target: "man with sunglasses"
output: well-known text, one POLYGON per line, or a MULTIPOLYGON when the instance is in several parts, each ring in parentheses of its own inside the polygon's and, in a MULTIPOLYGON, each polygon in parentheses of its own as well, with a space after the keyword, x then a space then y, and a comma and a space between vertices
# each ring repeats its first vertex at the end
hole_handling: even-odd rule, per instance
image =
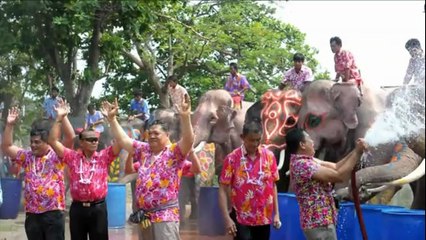
POLYGON ((49 143, 61 160, 68 166, 70 174, 70 182, 71 196, 73 200, 70 209, 70 232, 72 240, 78 240, 87 239, 88 234, 90 239, 103 240, 108 240, 108 234, 107 209, 105 199, 107 193, 107 187, 108 167, 120 152, 120 148, 115 144, 99 152, 96 151, 98 147, 98 133, 92 130, 83 130, 79 135, 80 151, 75 151, 65 147, 59 142, 57 137, 60 131, 60 125, 68 113, 68 109, 60 107, 54 109, 57 113, 57 117, 54 123, 49 136, 49 143))
MULTIPOLYGON (((9 110, 2 143, 2 150, 12 159, 13 167, 13 173, 17 174, 21 166, 25 169, 25 186, 24 190, 26 219, 25 220, 25 229, 26 235, 29 240, 58 240, 65 239, 65 219, 64 215, 65 201, 64 165, 53 150, 49 146, 47 142, 48 136, 48 132, 47 125, 43 127, 39 124, 35 124, 30 133, 30 144, 31 150, 25 150, 17 146, 13 145, 13 128, 18 119, 19 113, 19 109, 14 107, 9 110)), ((67 117, 63 117, 64 137, 64 143, 71 143, 74 136, 72 127, 67 117)))
MULTIPOLYGON (((185 159, 192 148, 194 136, 190 118, 191 110, 189 96, 186 94, 180 106, 176 105, 176 110, 179 112, 182 136, 178 143, 169 144, 170 142, 166 125, 158 122, 152 123, 148 130, 149 138, 147 143, 133 140, 123 131, 116 118, 118 111, 118 103, 116 99, 114 105, 104 101, 103 105, 103 112, 108 118, 113 135, 122 148, 134 155, 134 159, 140 163, 138 171, 138 177, 136 181, 136 189, 135 193, 138 211, 131 219, 132 222, 140 224, 141 231, 139 233, 140 239, 147 240, 180 240, 179 231, 179 214, 178 197, 180 178, 185 159)), ((133 167, 133 163, 129 158, 125 165, 133 172, 136 172, 133 167)))

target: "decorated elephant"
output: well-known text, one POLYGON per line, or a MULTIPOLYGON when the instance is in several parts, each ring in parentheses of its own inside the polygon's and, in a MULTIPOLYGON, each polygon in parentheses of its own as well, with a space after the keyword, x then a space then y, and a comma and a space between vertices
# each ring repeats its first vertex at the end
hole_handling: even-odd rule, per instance
MULTIPOLYGON (((425 156, 425 91, 424 87, 407 86, 397 89, 388 96, 386 110, 378 116, 376 121, 370 128, 365 137, 367 142, 371 144, 368 153, 364 154, 361 160, 361 164, 362 168, 356 172, 356 186, 362 189, 361 193, 362 200, 365 201, 369 199, 377 193, 393 186, 400 186, 404 184, 411 183, 414 195, 414 199, 411 207, 415 209, 425 209, 425 200, 424 196, 425 186, 425 164, 424 160, 425 156)), ((338 191, 341 196, 343 192, 348 195, 349 191, 338 191)))
POLYGON ((262 95, 261 100, 253 104, 247 111, 245 118, 245 122, 249 122, 255 119, 260 118, 262 121, 263 134, 262 139, 264 145, 273 152, 278 162, 277 164, 279 171, 280 179, 277 185, 278 192, 288 192, 288 186, 289 178, 286 174, 289 168, 289 156, 284 154, 285 144, 285 136, 287 131, 296 126, 298 119, 298 113, 300 109, 302 96, 300 91, 290 90, 283 91, 276 89, 270 89, 262 95))
POLYGON ((234 109, 231 95, 226 90, 208 90, 200 99, 198 105, 193 113, 192 120, 195 133, 195 138, 194 145, 198 151, 204 143, 215 143, 215 164, 216 174, 220 173, 224 157, 234 149, 242 144, 240 137, 242 130, 245 116, 247 109, 254 103, 242 101, 242 109, 234 109))

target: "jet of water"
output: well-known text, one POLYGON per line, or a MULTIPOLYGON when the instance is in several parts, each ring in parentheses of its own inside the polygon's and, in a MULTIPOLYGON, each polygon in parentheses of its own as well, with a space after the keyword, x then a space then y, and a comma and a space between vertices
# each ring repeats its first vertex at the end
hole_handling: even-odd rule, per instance
POLYGON ((366 132, 365 139, 366 143, 371 147, 376 147, 381 144, 398 141, 402 139, 405 139, 419 135, 419 133, 424 131, 425 125, 425 86, 415 86, 411 85, 396 90, 390 94, 393 100, 391 106, 386 108, 385 111, 378 115, 370 129, 366 132))

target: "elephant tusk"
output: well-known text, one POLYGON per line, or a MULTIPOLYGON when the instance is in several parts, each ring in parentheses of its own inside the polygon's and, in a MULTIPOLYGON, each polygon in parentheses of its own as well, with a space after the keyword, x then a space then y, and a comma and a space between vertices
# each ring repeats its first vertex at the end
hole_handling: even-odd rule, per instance
POLYGON ((336 196, 337 196, 341 198, 343 198, 349 196, 349 188, 347 187, 343 188, 341 188, 336 190, 335 192, 336 196))
POLYGON ((419 179, 425 175, 425 159, 423 159, 421 163, 416 169, 406 176, 388 183, 384 183, 384 185, 397 186, 398 186, 410 183, 415 181, 419 179))
POLYGON ((368 193, 374 193, 383 191, 390 187, 392 185, 384 185, 379 187, 373 188, 369 188, 364 190, 368 193))
MULTIPOLYGON (((279 162, 278 163, 278 167, 277 165, 278 170, 281 170, 282 166, 283 167, 285 160, 285 151, 283 148, 280 152, 279 162)), ((286 174, 287 176, 287 173, 286 174)))
POLYGON ((125 184, 133 181, 137 179, 138 175, 138 173, 134 173, 126 175, 123 177, 119 178, 117 182, 119 183, 123 183, 125 184))
POLYGON ((199 152, 203 149, 206 143, 205 141, 201 141, 194 149, 194 153, 198 153, 199 152))

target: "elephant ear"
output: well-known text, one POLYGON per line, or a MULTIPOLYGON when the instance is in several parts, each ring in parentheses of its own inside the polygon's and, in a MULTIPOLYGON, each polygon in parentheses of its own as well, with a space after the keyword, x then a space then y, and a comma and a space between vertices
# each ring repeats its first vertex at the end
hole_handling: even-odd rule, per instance
POLYGON ((330 90, 330 96, 331 100, 334 104, 334 107, 341 116, 342 121, 348 129, 355 129, 358 125, 357 110, 360 104, 360 97, 359 92, 355 85, 351 83, 335 83, 330 90))
POLYGON ((222 105, 218 108, 217 113, 219 119, 226 119, 227 127, 230 129, 235 127, 234 123, 233 119, 234 120, 237 114, 237 111, 233 108, 229 106, 223 105, 222 105))

